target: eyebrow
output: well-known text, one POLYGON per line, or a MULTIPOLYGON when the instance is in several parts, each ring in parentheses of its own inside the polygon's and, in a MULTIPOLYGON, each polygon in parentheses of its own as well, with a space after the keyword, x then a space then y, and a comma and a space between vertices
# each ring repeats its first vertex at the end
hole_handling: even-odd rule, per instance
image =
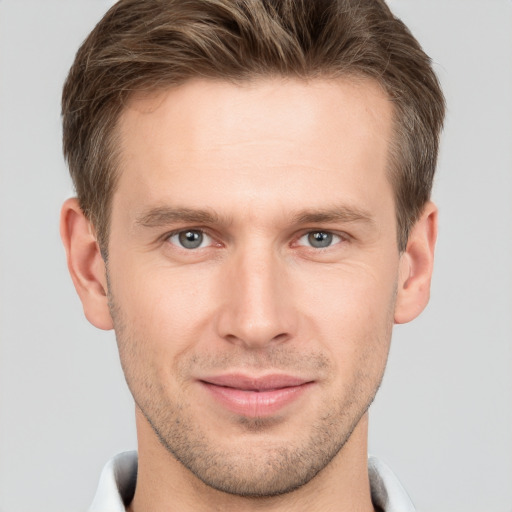
POLYGON ((300 212, 294 217, 294 221, 298 224, 313 224, 342 222, 345 223, 360 222, 372 225, 375 223, 373 216, 368 212, 360 208, 348 206, 335 206, 337 207, 317 210, 317 209, 309 211, 308 210, 300 212))
MULTIPOLYGON (((154 228, 182 222, 195 224, 224 225, 230 224, 229 220, 212 211, 200 209, 161 207, 157 207, 144 212, 136 218, 135 224, 143 227, 154 228)), ((372 226, 375 222, 370 213, 362 209, 349 206, 336 206, 336 207, 324 209, 306 210, 298 212, 292 217, 292 223, 297 224, 317 224, 341 222, 345 223, 362 222, 372 226)))
POLYGON ((206 210, 183 208, 160 207, 156 207, 138 216, 135 221, 136 225, 152 228, 153 227, 159 227, 179 222, 195 223, 200 224, 216 224, 223 223, 221 217, 216 213, 206 210))

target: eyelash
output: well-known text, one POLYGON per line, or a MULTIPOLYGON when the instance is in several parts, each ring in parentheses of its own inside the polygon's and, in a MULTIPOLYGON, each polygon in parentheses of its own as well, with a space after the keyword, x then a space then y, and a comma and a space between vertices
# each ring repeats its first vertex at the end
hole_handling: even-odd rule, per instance
POLYGON ((187 229, 183 229, 176 231, 170 233, 165 236, 165 241, 166 241, 179 248, 185 250, 190 251, 204 248, 212 245, 214 238, 205 231, 205 230, 197 228, 191 228, 187 229), (197 233, 201 235, 202 238, 206 237, 211 240, 207 245, 203 247, 203 241, 202 239, 201 244, 199 247, 189 248, 185 247, 176 240, 176 243, 171 242, 174 237, 178 238, 180 235, 188 233, 197 233))
MULTIPOLYGON (((294 238, 292 245, 293 246, 305 247, 317 251, 327 250, 335 245, 349 241, 349 236, 344 233, 337 233, 332 231, 320 229, 311 229, 301 233, 300 236, 294 238), (302 239, 311 237, 311 235, 319 235, 321 234, 331 239, 331 243, 324 247, 316 247, 310 244, 301 244, 299 243, 302 239)), ((203 229, 199 228, 190 228, 175 231, 165 235, 164 240, 181 249, 188 251, 193 251, 211 246, 214 240, 213 236, 203 229), (198 247, 184 247, 178 238, 174 243, 171 239, 187 233, 197 233, 202 237, 206 237, 210 239, 210 241, 207 245, 203 245, 203 239, 198 247)), ((222 244, 218 243, 215 245, 219 246, 222 244)), ((323 240, 319 240, 321 244, 323 240)), ((310 243, 313 240, 309 239, 310 243)))
POLYGON ((326 250, 346 240, 343 236, 337 233, 331 231, 325 230, 310 230, 301 235, 297 240, 296 244, 318 251, 326 250), (321 243, 327 237, 329 244, 324 247, 319 246, 317 247, 311 244, 314 242, 310 239, 312 235, 322 235, 315 240, 321 243), (305 238, 307 238, 310 243, 307 246, 306 244, 302 245, 297 242, 305 238))

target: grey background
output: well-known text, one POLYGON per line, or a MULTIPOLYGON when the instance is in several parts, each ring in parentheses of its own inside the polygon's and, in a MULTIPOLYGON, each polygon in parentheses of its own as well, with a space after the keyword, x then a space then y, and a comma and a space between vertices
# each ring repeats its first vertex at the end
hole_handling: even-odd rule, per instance
MULTIPOLYGON (((489 512, 512 511, 512 1, 506 0, 396 0, 390 2, 433 58, 445 90, 449 108, 434 196, 440 208, 440 230, 431 304, 418 321, 396 328, 387 375, 371 414, 370 450, 391 465, 422 512, 489 512)), ((84 510, 92 499, 101 467, 116 452, 135 447, 133 406, 119 366, 113 334, 99 331, 87 324, 68 275, 58 233, 58 216, 61 203, 72 191, 60 150, 59 100, 61 87, 78 45, 112 2, 104 0, 0 0, 0 489, 0 512, 72 512, 84 510)))

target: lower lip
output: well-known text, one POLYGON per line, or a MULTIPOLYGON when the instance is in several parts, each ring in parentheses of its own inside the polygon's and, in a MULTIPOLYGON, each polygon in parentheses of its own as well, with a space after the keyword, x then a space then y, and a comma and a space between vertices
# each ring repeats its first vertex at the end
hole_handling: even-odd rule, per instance
POLYGON ((234 388, 215 385, 201 380, 201 384, 212 394, 214 398, 230 411, 243 416, 255 418, 258 417, 267 417, 280 411, 281 409, 295 401, 307 391, 313 384, 311 381, 300 385, 281 388, 273 390, 257 391, 248 391, 234 388))

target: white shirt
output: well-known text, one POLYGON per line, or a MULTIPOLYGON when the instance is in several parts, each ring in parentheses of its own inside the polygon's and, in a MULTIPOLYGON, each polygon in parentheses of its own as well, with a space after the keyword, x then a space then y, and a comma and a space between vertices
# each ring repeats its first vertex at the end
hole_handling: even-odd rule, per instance
MULTIPOLYGON (((135 488, 137 469, 137 453, 133 451, 119 454, 108 462, 101 473, 99 484, 94 500, 87 512, 126 512, 125 507, 132 498, 135 488)), ((409 497, 396 477, 386 465, 371 455, 368 459, 368 467, 372 500, 374 506, 384 512, 415 512, 416 510, 409 497)))

